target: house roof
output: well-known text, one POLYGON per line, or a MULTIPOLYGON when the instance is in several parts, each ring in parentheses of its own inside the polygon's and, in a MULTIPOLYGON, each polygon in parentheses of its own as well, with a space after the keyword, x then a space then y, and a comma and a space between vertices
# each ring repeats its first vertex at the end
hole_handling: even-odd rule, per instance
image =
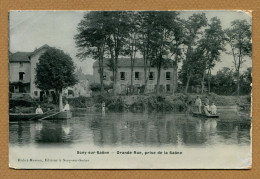
POLYGON ((29 56, 29 58, 34 55, 41 50, 45 48, 50 48, 50 46, 49 46, 46 44, 44 45, 39 48, 38 48, 32 52, 29 56))
POLYGON ((9 55, 9 62, 30 62, 30 57, 32 56, 44 48, 49 48, 49 46, 45 44, 46 45, 44 45, 41 47, 37 49, 32 52, 17 52, 9 55))
MULTIPOLYGON (((131 62, 130 58, 118 58, 118 67, 129 67, 131 66, 131 62)), ((142 58, 136 58, 134 66, 137 67, 142 67, 144 66, 144 62, 142 58)), ((103 61, 104 66, 107 66, 109 62, 109 59, 107 58, 106 57, 103 61)), ((93 65, 93 67, 98 67, 99 65, 98 61, 96 60, 93 65)))
POLYGON ((18 52, 11 54, 9 57, 9 62, 30 62, 29 57, 29 55, 33 52, 18 52))

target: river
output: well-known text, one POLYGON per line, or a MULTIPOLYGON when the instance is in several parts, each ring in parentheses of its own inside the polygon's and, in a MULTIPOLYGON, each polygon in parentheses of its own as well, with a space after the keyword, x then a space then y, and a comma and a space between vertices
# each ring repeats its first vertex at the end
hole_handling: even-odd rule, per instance
POLYGON ((190 116, 191 115, 180 113, 133 113, 129 112, 115 113, 109 113, 103 114, 99 113, 73 112, 73 119, 63 120, 23 121, 9 123, 9 141, 10 145, 19 146, 32 146, 37 147, 47 145, 66 145, 71 146, 81 144, 92 146, 110 147, 117 146, 146 146, 144 147, 155 146, 161 147, 168 146, 202 147, 209 146, 220 146, 224 145, 235 146, 249 146, 251 142, 250 135, 251 123, 247 121, 239 120, 239 116, 226 114, 218 119, 202 119, 190 116))

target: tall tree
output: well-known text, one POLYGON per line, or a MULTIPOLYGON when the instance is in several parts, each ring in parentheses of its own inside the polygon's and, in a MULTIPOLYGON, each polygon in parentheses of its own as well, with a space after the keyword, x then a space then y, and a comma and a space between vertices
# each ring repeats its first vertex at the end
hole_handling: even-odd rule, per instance
POLYGON ((124 45, 126 44, 126 40, 129 34, 129 12, 125 11, 110 11, 108 12, 107 13, 107 17, 106 22, 107 26, 106 33, 108 34, 107 43, 110 55, 111 63, 113 71, 113 93, 116 94, 118 89, 118 84, 117 86, 118 78, 118 57, 124 53, 124 45))
POLYGON ((156 90, 157 94, 159 94, 161 73, 161 69, 164 67, 169 67, 169 65, 167 64, 174 65, 171 62, 170 56, 172 56, 172 53, 177 51, 173 51, 173 45, 175 45, 180 42, 177 42, 179 33, 180 26, 179 21, 179 13, 177 12, 173 12, 167 11, 169 12, 157 12, 153 14, 153 22, 151 26, 152 31, 151 34, 151 53, 152 51, 151 58, 151 65, 155 66, 157 69, 157 81, 156 90))
POLYGON ((129 16, 129 28, 128 35, 126 39, 126 43, 124 49, 124 55, 130 56, 130 69, 131 67, 130 76, 130 85, 131 93, 133 93, 133 75, 134 77, 133 71, 136 59, 136 55, 138 50, 139 37, 138 39, 140 26, 141 24, 140 17, 140 13, 138 12, 128 12, 129 16))
POLYGON ((108 26, 107 25, 107 12, 91 11, 93 12, 86 13, 81 21, 78 25, 78 34, 76 34, 74 38, 78 49, 77 57, 82 60, 86 60, 86 57, 91 57, 96 60, 98 60, 99 68, 99 72, 101 88, 101 92, 104 92, 103 78, 104 74, 104 64, 103 62, 104 58, 106 41, 108 37, 107 30, 108 26))
POLYGON ((235 20, 231 22, 231 27, 227 29, 226 28, 226 33, 227 41, 229 44, 231 48, 231 52, 228 54, 232 54, 233 58, 233 62, 235 67, 237 78, 237 96, 239 96, 240 92, 240 71, 241 67, 246 60, 247 56, 251 57, 252 53, 252 45, 251 40, 252 32, 251 25, 245 20, 235 20))
POLYGON ((187 50, 186 51, 186 57, 183 63, 187 64, 186 65, 186 69, 187 78, 186 82, 185 93, 187 93, 190 80, 191 77, 193 72, 194 72, 194 66, 195 68, 193 61, 197 59, 194 59, 194 55, 197 56, 199 50, 194 50, 199 47, 198 46, 197 40, 202 33, 201 29, 207 25, 207 19, 205 15, 205 13, 196 13, 198 14, 193 14, 193 15, 189 17, 185 24, 186 41, 185 42, 187 50), (196 54, 193 53, 196 52, 196 54))
POLYGON ((210 92, 210 87, 211 71, 214 66, 215 66, 216 62, 220 61, 220 57, 221 51, 225 51, 225 36, 221 26, 221 21, 217 17, 213 17, 205 30, 203 35, 200 41, 199 40, 199 45, 202 50, 203 56, 202 61, 203 59, 202 70, 201 91, 202 94, 204 91, 204 83, 207 72, 208 84, 208 92, 210 92))
POLYGON ((49 90, 54 89, 57 95, 58 93, 59 95, 59 106, 60 112, 62 109, 62 90, 67 87, 75 85, 77 82, 77 80, 74 73, 75 71, 75 66, 73 62, 71 57, 67 54, 66 54, 61 50, 54 48, 50 48, 46 50, 46 52, 41 55, 39 59, 39 62, 36 67, 36 78, 35 83, 37 87, 38 88, 42 90, 49 90))
POLYGON ((151 58, 151 46, 152 30, 153 16, 154 16, 153 12, 147 11, 142 11, 144 12, 139 12, 140 16, 140 18, 139 20, 141 21, 140 26, 140 28, 138 32, 139 36, 138 37, 140 41, 139 41, 138 45, 138 49, 140 52, 143 58, 144 66, 144 78, 145 86, 144 90, 145 94, 147 91, 147 87, 149 76, 150 68, 151 62, 150 64, 151 58))

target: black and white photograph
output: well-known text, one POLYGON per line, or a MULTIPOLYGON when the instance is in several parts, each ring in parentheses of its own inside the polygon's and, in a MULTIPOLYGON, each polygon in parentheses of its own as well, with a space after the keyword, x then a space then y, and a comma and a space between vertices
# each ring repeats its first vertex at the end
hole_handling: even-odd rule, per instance
POLYGON ((9 43, 8 53, 9 91, 9 167, 17 169, 250 169, 252 165, 251 106, 252 74, 252 12, 233 10, 194 10, 190 11, 9 11, 8 21, 9 43))

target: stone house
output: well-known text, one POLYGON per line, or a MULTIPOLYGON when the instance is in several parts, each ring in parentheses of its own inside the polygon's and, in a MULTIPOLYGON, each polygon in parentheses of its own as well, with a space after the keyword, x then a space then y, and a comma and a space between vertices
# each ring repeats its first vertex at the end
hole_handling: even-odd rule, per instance
POLYGON ((43 45, 43 46, 37 49, 32 52, 17 52, 9 55, 9 92, 13 94, 13 96, 18 96, 23 94, 27 94, 34 98, 39 98, 41 94, 40 93, 44 94, 43 93, 42 91, 35 86, 35 81, 36 71, 35 69, 40 57, 49 47, 48 45, 43 45))
MULTIPOLYGON (((39 61, 40 56, 50 47, 47 45, 43 45, 43 46, 37 49, 32 52, 23 52, 9 53, 9 91, 14 98, 17 97, 22 97, 22 98, 29 95, 32 98, 34 98, 42 100, 44 95, 46 95, 53 98, 55 97, 54 92, 54 90, 50 90, 45 93, 36 87, 35 82, 36 70, 36 66, 39 61)), ((84 79, 81 79, 80 82, 70 89, 74 90, 73 93, 78 94, 86 94, 88 90, 88 83, 87 78, 84 82, 84 79)), ((68 91, 68 89, 65 89, 64 92, 68 91)))
MULTIPOLYGON (((118 61, 118 72, 117 76, 118 82, 118 88, 121 93, 127 92, 126 91, 126 90, 131 84, 131 63, 129 58, 119 58, 118 61)), ((160 79, 160 87, 161 91, 166 92, 172 92, 172 90, 176 87, 177 83, 177 69, 171 66, 166 69, 162 68, 161 70, 160 79), (175 75, 175 79, 174 77, 173 75, 175 75)), ((133 72, 133 84, 135 89, 138 89, 145 84, 144 73, 144 68, 143 59, 142 59, 137 58, 135 62, 133 72)), ((156 67, 151 67, 150 70, 148 80, 147 88, 148 92, 154 92, 156 89, 158 72, 156 67)), ((113 81, 112 72, 109 67, 108 64, 109 64, 109 60, 108 59, 104 59, 104 73, 103 77, 104 83, 108 85, 112 83, 113 81)), ((95 61, 93 65, 93 71, 94 83, 100 83, 99 66, 99 65, 98 61, 95 61)))

